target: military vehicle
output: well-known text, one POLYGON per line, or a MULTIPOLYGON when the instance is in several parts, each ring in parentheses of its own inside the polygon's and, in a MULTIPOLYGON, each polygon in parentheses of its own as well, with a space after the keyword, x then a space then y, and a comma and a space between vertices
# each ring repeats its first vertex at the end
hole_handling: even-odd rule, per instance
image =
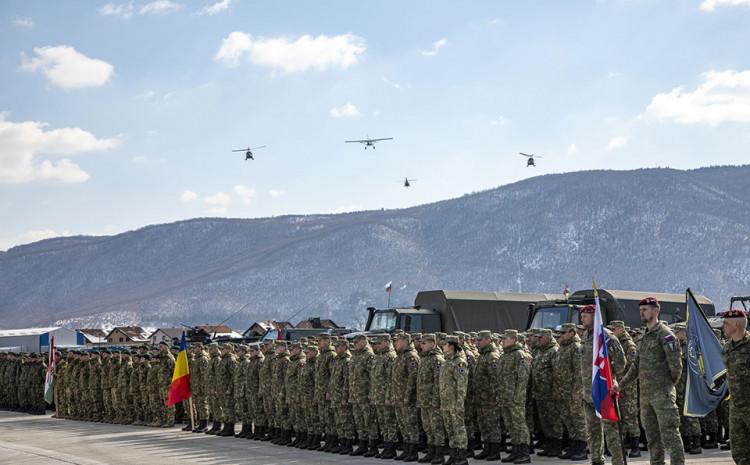
POLYGON ((435 290, 418 292, 413 307, 377 309, 373 307, 367 309, 369 313, 365 331, 370 332, 392 332, 399 329, 408 332, 428 332, 477 331, 484 330, 501 331, 507 329, 525 329, 530 308, 537 302, 564 298, 562 294, 480 292, 435 290))
MULTIPOLYGON (((637 327, 642 326, 639 313, 639 302, 644 298, 651 296, 656 297, 660 302, 661 306, 660 319, 670 322, 684 321, 686 301, 685 294, 598 289, 603 323, 607 325, 610 321, 619 320, 624 321, 626 326, 637 327)), ((536 303, 528 316, 528 328, 548 328, 553 329, 567 322, 579 323, 579 316, 578 309, 583 306, 594 303, 594 289, 587 289, 574 292, 567 298, 547 300, 536 303)), ((701 295, 695 295, 696 299, 701 306, 707 317, 715 315, 714 305, 711 300, 701 295)))

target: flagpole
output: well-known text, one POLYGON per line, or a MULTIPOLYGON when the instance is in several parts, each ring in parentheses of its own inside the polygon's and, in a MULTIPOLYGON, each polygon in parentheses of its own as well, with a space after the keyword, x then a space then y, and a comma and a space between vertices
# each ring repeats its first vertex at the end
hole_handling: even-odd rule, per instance
POLYGON ((619 396, 615 393, 611 393, 614 404, 617 417, 617 428, 621 445, 621 448, 623 456, 623 461, 624 465, 627 465, 627 457, 625 445, 623 439, 622 427, 621 420, 622 417, 619 404, 619 396))
POLYGON ((194 416, 194 410, 192 398, 192 394, 188 399, 188 404, 190 414, 190 418, 191 426, 194 429, 198 428, 197 427, 194 416))

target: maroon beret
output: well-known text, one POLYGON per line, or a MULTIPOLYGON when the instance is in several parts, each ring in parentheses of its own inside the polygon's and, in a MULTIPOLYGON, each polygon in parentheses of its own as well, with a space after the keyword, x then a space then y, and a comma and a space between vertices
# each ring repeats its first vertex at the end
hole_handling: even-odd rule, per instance
POLYGON ((729 310, 723 313, 719 314, 720 317, 725 318, 747 318, 747 315, 743 310, 739 309, 729 309, 729 310))
POLYGON ((587 313, 591 314, 595 313, 596 308, 595 305, 590 304, 581 308, 580 311, 581 314, 587 313))
POLYGON ((639 306, 643 306, 645 305, 649 306, 660 307, 659 300, 655 297, 646 297, 639 302, 639 306))

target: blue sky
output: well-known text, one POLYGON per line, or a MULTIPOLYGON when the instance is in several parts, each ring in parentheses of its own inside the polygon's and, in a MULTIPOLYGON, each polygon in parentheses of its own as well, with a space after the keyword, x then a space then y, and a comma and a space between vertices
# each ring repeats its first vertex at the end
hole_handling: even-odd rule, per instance
POLYGON ((482 2, 339 2, 135 0, 131 2, 0 2, 0 249, 56 235, 111 234, 151 224, 205 216, 250 217, 404 207, 449 198, 541 174, 592 169, 629 169, 658 166, 682 168, 750 163, 750 27, 750 0, 482 2), (369 150, 342 141, 366 136, 396 138, 369 150), (251 163, 229 150, 249 145, 267 145, 251 163), (542 154, 538 168, 527 169, 518 151, 542 154), (406 175, 418 181, 407 191, 400 184, 406 175))

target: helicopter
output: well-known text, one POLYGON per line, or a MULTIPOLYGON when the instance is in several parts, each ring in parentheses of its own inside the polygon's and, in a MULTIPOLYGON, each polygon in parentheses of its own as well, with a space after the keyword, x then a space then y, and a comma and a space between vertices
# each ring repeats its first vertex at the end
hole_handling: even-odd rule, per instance
POLYGON ((409 188, 411 185, 411 183, 416 181, 418 180, 414 179, 405 178, 404 181, 403 185, 405 188, 409 188))
POLYGON ((254 160, 254 153, 251 151, 267 147, 265 146, 260 146, 251 148, 250 147, 243 149, 232 150, 232 152, 245 152, 245 160, 254 160))
POLYGON ((374 151, 375 147, 375 143, 381 141, 389 140, 393 140, 393 137, 382 138, 370 139, 369 136, 366 139, 362 140, 348 140, 344 142, 347 143, 361 143, 365 145, 365 150, 369 147, 373 148, 374 151))
POLYGON ((528 154, 521 152, 518 153, 523 156, 528 157, 527 163, 526 167, 534 167, 536 166, 535 162, 535 158, 543 158, 543 157, 535 155, 536 154, 528 154))

